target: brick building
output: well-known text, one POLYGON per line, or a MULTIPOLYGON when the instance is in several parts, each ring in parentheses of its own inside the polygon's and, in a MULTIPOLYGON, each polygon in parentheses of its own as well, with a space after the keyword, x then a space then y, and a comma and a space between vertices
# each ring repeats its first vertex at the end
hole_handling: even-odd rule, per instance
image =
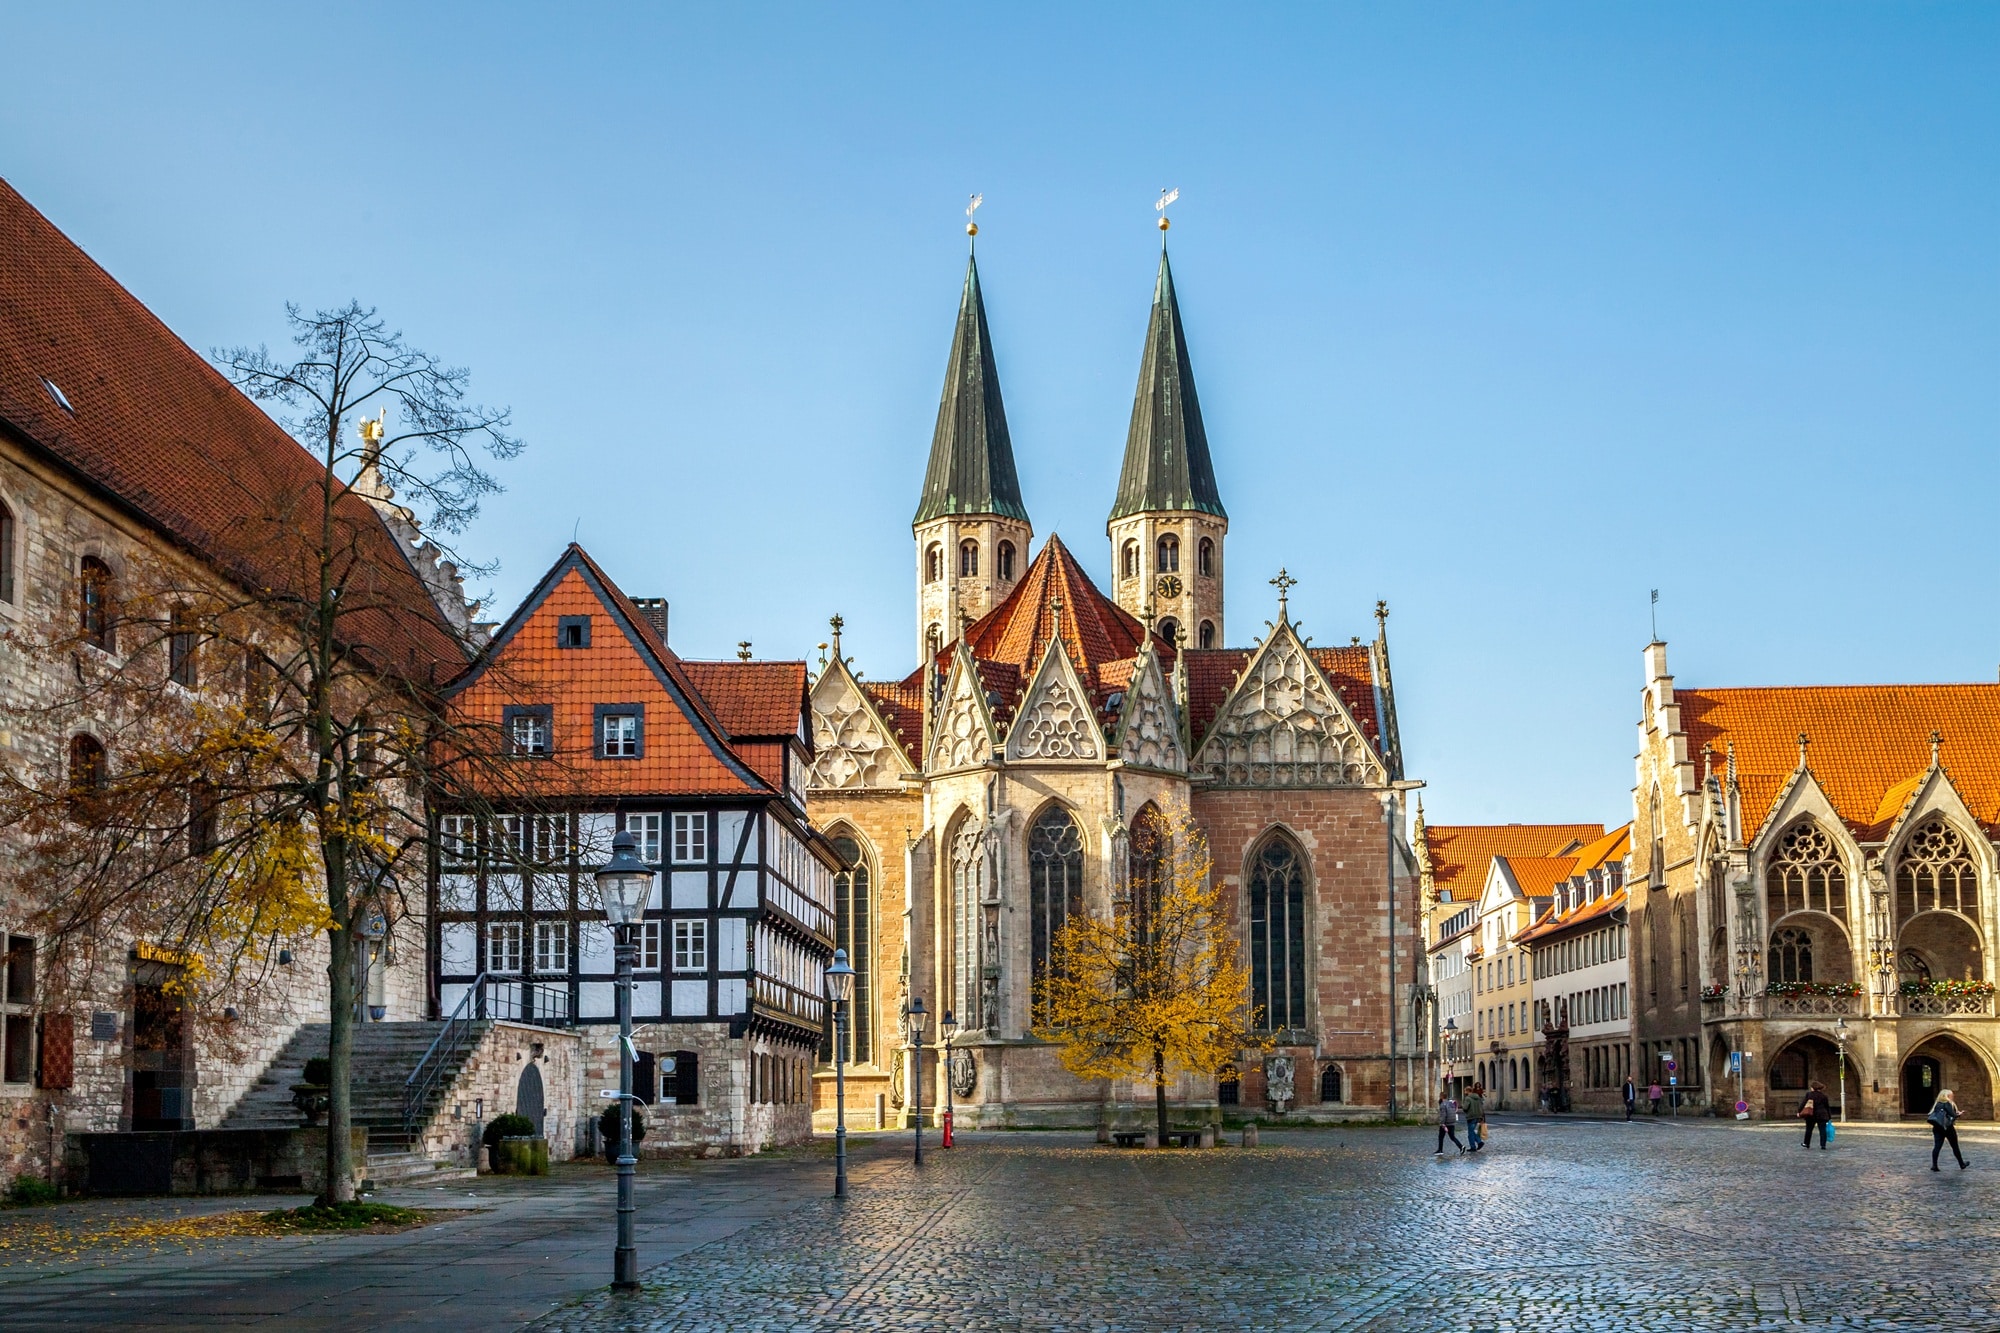
MULTIPOLYGON (((811 690, 817 753, 809 780, 809 811, 852 866, 836 881, 836 935, 859 969, 849 1102, 909 1110, 907 1011, 914 998, 960 1024, 950 1059, 925 1066, 927 1110, 949 1093, 962 1123, 1076 1124, 1122 1113, 1146 1087, 1082 1085, 1061 1070, 1055 1050, 1032 1037, 1034 984, 1047 965, 1049 939, 1071 913, 1108 913, 1132 893, 1157 858, 1163 809, 1184 803, 1204 831, 1253 972, 1253 998, 1274 1043, 1270 1058, 1247 1056, 1223 1071, 1183 1071, 1169 1096, 1183 1106, 1213 1107, 1218 1100, 1306 1115, 1378 1114, 1389 1103, 1393 1052, 1399 1097, 1422 1096, 1421 1025, 1412 1020, 1422 967, 1413 864, 1392 785, 1404 778, 1381 606, 1372 641, 1314 647, 1291 617, 1282 570, 1270 633, 1248 647, 1226 648, 1223 581, 1227 517, 1216 484, 1171 270, 1163 251, 1117 494, 1107 523, 1111 576, 1103 592, 1068 546, 1051 535, 1029 563, 1032 524, 1021 495, 976 266, 968 267, 914 532, 919 664, 905 675, 871 680, 842 654, 837 617, 831 657, 811 690), (1394 875, 1396 975, 1391 981, 1390 876, 1394 875)), ((832 1071, 822 1066, 819 1109, 830 1120, 832 1071)))

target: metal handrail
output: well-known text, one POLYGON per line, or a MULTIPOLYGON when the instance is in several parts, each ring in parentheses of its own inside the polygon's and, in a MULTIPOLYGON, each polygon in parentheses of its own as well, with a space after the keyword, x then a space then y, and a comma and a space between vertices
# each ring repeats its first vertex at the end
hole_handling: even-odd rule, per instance
POLYGON ((476 1012, 484 1009, 483 998, 488 974, 482 972, 474 981, 445 1020, 445 1024, 406 1081, 403 1097, 403 1119, 405 1132, 414 1132, 416 1117, 441 1076, 445 1064, 462 1050, 476 1012))

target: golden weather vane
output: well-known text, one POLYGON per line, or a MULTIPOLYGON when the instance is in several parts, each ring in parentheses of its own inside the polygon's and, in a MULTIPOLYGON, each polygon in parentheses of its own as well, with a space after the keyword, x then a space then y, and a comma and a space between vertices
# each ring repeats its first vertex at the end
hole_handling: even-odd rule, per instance
POLYGON ((1163 188, 1159 198, 1155 205, 1155 209, 1160 215, 1158 223, 1159 229, 1164 232, 1170 228, 1170 222, 1166 211, 1180 196, 1180 190, 1176 187, 1171 189, 1163 188))
POLYGON ((976 211, 983 204, 983 193, 973 193, 969 198, 969 202, 965 212, 967 218, 966 231, 969 237, 977 237, 978 229, 975 218, 976 211))

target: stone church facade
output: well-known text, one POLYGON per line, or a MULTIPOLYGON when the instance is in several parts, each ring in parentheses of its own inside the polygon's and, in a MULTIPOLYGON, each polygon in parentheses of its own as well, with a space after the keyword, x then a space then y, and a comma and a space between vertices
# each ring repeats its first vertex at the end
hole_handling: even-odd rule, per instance
MULTIPOLYGON (((1225 647, 1223 577, 1228 518, 1218 493, 1170 267, 1163 251, 1119 485, 1108 519, 1109 593, 1054 535, 1029 559, 1033 530, 1017 477, 976 265, 968 268, 914 534, 919 664, 905 675, 875 679, 842 654, 838 617, 830 657, 810 692, 816 754, 808 781, 808 812, 848 863, 835 885, 836 935, 860 974, 848 1056, 849 1123, 866 1123, 875 1104, 897 1123, 911 1115, 909 1005, 919 997, 934 1017, 922 1051, 925 1119, 948 1094, 960 1125, 1092 1124, 1151 1096, 1146 1086, 1081 1084, 1033 1034, 1035 984, 1047 967, 1050 938, 1073 913, 1111 914, 1159 856, 1168 810, 1184 806, 1203 830, 1253 976, 1253 998, 1273 1045, 1218 1071, 1182 1071, 1169 1098, 1203 1113, 1219 1104, 1309 1116, 1378 1114, 1389 1104, 1392 1069, 1401 1101, 1422 1084, 1409 1011, 1422 966, 1413 865, 1394 785, 1404 777, 1381 606, 1373 641, 1316 647, 1291 617, 1283 577, 1269 634, 1246 647, 1225 647), (941 1061, 936 1018, 950 1010, 959 1034, 941 1061), (1392 873, 1396 971, 1390 971, 1392 873)), ((832 1120, 833 1070, 823 1063, 816 1102, 822 1124, 832 1120)))

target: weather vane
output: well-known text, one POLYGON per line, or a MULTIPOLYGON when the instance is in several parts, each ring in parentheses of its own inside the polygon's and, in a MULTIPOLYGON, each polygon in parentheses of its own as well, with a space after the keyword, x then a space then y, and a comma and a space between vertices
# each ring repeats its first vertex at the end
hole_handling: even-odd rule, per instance
POLYGON ((1170 222, 1165 211, 1179 198, 1180 190, 1176 187, 1169 189, 1162 189, 1160 197, 1155 205, 1156 210, 1160 215, 1158 226, 1160 230, 1164 232, 1170 228, 1170 222))
POLYGON ((969 196, 969 202, 965 212, 967 218, 966 231, 969 237, 977 237, 978 229, 974 215, 983 202, 983 193, 975 193, 969 196))

